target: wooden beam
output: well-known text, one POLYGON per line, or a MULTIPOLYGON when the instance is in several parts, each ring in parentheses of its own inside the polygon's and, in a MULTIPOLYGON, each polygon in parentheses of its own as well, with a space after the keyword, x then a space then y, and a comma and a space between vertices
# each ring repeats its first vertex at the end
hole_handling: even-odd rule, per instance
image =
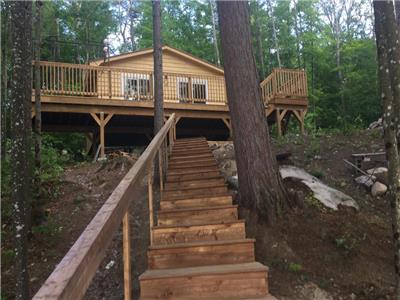
POLYGON ((129 213, 129 209, 125 214, 123 220, 123 255, 124 277, 124 300, 130 300, 131 298, 132 289, 131 268, 131 247, 130 234, 129 213))
POLYGON ((223 118, 222 120, 225 124, 229 131, 229 137, 232 138, 232 125, 231 127, 230 119, 225 119, 223 118))

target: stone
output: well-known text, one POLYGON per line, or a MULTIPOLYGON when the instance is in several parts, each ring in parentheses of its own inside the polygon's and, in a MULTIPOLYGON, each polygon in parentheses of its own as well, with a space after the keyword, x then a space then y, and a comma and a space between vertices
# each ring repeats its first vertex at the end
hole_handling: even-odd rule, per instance
POLYGON ((367 173, 373 175, 378 179, 376 180, 386 185, 388 185, 388 168, 384 167, 376 167, 378 168, 374 168, 367 170, 367 173))
POLYGON ((371 195, 375 197, 384 195, 387 191, 387 186, 384 184, 378 181, 374 183, 371 189, 371 195))
POLYGON ((362 185, 368 189, 372 189, 371 188, 376 180, 376 177, 373 175, 370 176, 366 175, 362 175, 360 176, 355 178, 356 183, 359 183, 357 184, 362 185))
POLYGON ((233 189, 238 190, 238 177, 236 174, 235 176, 231 176, 227 177, 227 182, 229 187, 233 189))
POLYGON ((309 282, 300 288, 299 293, 299 299, 310 300, 333 300, 333 296, 331 295, 326 291, 318 287, 315 283, 309 282))

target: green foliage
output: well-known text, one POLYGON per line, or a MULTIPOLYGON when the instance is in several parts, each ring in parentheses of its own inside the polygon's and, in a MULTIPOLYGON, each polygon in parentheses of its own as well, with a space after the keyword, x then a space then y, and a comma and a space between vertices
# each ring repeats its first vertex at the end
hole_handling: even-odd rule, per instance
POLYGON ((303 268, 301 264, 293 263, 295 262, 290 262, 288 265, 288 269, 290 272, 297 273, 301 272, 303 268))
POLYGON ((366 233, 362 236, 345 235, 334 239, 334 243, 338 250, 342 252, 343 254, 348 255, 352 253, 357 249, 360 247, 361 242, 365 240, 366 238, 366 233))

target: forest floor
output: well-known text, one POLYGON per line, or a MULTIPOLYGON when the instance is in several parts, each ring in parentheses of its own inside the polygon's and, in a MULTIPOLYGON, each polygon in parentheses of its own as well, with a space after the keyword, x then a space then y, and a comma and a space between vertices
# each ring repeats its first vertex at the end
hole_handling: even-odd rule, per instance
MULTIPOLYGON (((380 151, 383 147, 380 131, 359 131, 348 134, 328 134, 304 137, 293 135, 272 141, 276 152, 292 152, 290 160, 285 162, 303 168, 327 184, 344 192, 354 198, 360 207, 358 212, 348 208, 335 211, 325 208, 310 197, 305 198, 304 207, 283 212, 273 227, 268 226, 242 208, 240 213, 247 221, 248 236, 257 237, 256 258, 269 266, 269 285, 271 293, 279 299, 295 300, 330 299, 394 299, 394 289, 393 252, 391 240, 389 205, 385 197, 374 198, 363 188, 354 183, 354 173, 345 166, 343 159, 349 159, 352 153, 380 151)), ((125 157, 116 157, 105 162, 85 163, 67 168, 57 184, 57 190, 45 204, 46 220, 34 228, 29 248, 29 269, 32 296, 34 294, 75 241, 136 159, 125 157)), ((90 299, 123 299, 123 283, 121 250, 122 235, 120 230, 115 236, 85 298, 90 299)), ((138 186, 139 192, 130 206, 134 281, 134 294, 138 294, 137 276, 146 269, 146 250, 148 243, 148 224, 147 195, 144 183, 138 186)), ((11 250, 11 234, 2 234, 2 299, 12 299, 13 277, 11 250)), ((226 152, 216 157, 221 165, 234 158, 233 147, 225 147, 226 152)), ((287 182, 291 187, 303 189, 292 182, 287 182)), ((8 232, 7 224, 3 224, 2 232, 8 232)))

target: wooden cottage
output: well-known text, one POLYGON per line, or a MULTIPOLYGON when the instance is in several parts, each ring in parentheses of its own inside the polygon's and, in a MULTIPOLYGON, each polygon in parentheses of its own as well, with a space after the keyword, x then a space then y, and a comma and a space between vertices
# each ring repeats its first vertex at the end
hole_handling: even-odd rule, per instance
MULTIPOLYGON (((94 149, 98 143, 104 156, 106 135, 108 144, 116 145, 137 140, 139 135, 151 139, 152 133, 154 102, 153 49, 144 49, 103 59, 93 61, 88 65, 73 64, 43 61, 39 62, 43 131, 85 132, 88 138, 88 149, 94 149)), ((177 118, 177 135, 182 136, 206 136, 213 139, 224 139, 229 137, 231 133, 230 119, 226 93, 223 69, 183 51, 167 46, 163 46, 163 75, 164 109, 166 118, 174 112, 177 118)), ((304 118, 307 108, 307 81, 305 72, 301 70, 276 69, 260 84, 268 123, 277 123, 278 133, 282 133, 291 115, 298 120, 303 131, 304 118)), ((33 95, 32 100, 32 119, 35 115, 33 95)))

